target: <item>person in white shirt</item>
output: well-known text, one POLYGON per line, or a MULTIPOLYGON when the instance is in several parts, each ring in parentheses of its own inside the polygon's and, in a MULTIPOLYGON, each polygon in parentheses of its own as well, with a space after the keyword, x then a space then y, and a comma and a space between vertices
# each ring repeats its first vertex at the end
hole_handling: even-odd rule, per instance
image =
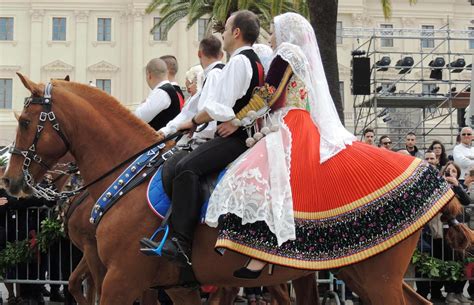
POLYGON ((139 105, 135 111, 135 115, 148 123, 156 130, 158 130, 164 126, 180 112, 179 98, 177 93, 174 88, 168 80, 168 70, 165 62, 158 58, 150 60, 146 67, 146 81, 151 90, 152 90, 146 99, 139 105))
MULTIPOLYGON (((211 91, 215 90, 224 65, 221 60, 223 56, 222 45, 219 39, 214 36, 207 37, 200 42, 198 54, 199 59, 204 71, 204 87, 189 99, 179 114, 158 132, 162 139, 167 136, 176 131, 179 125, 189 120, 197 114, 198 112, 203 110, 206 102, 211 91)), ((213 138, 216 130, 216 122, 210 122, 208 126, 202 131, 193 135, 193 138, 196 142, 201 143, 213 138)))
POLYGON ((178 70, 178 62, 175 56, 171 55, 165 55, 160 57, 166 64, 168 71, 168 79, 179 95, 181 109, 184 105, 185 97, 176 79, 176 77, 178 70))
POLYGON ((454 161, 461 169, 460 181, 464 183, 464 178, 469 169, 474 166, 474 148, 471 146, 473 137, 473 130, 469 127, 462 128, 460 133, 461 139, 461 143, 455 146, 453 150, 453 155, 454 161))
MULTIPOLYGON (((263 85, 263 68, 258 57, 252 48, 259 35, 260 27, 258 17, 252 12, 245 10, 234 13, 227 20, 223 34, 224 50, 233 55, 222 71, 218 83, 204 100, 202 96, 200 101, 205 102, 204 108, 190 120, 180 125, 178 130, 190 130, 191 135, 197 126, 214 120, 218 122, 217 131, 218 136, 211 140, 204 143, 182 158, 177 164, 175 169, 176 175, 173 180, 172 211, 170 218, 171 237, 164 241, 162 252, 163 256, 182 265, 191 266, 191 249, 194 232, 198 223, 202 204, 200 178, 208 174, 221 171, 247 149, 246 143, 247 133, 243 128, 236 126, 231 122, 237 113, 248 104, 255 87, 263 85)), ((142 245, 151 248, 157 248, 159 243, 142 238, 142 245)))

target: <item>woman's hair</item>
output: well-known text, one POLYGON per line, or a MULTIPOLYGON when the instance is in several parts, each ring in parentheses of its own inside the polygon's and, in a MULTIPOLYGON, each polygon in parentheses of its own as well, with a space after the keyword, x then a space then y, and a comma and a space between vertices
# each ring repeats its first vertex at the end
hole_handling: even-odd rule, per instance
POLYGON ((442 176, 444 176, 445 173, 447 168, 449 165, 453 165, 456 169, 457 171, 457 175, 456 179, 458 179, 460 178, 461 170, 459 166, 452 161, 448 161, 445 166, 441 169, 440 174, 442 176))
POLYGON ((432 144, 430 145, 428 149, 434 151, 434 145, 440 145, 442 150, 439 161, 440 166, 443 166, 447 164, 448 160, 445 147, 439 140, 433 140, 432 144))

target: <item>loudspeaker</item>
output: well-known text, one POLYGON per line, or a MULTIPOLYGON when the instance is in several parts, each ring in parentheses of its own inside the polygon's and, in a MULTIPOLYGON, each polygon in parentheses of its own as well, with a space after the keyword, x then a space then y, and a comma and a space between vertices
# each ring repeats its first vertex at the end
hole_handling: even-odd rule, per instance
POLYGON ((352 60, 352 95, 370 95, 370 58, 364 57, 354 57, 352 60))

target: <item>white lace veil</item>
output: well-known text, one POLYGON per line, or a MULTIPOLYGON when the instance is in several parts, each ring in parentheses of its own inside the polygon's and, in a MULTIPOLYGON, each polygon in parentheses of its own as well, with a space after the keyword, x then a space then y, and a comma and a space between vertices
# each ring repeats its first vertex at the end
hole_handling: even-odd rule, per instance
POLYGON ((309 100, 311 117, 318 128, 321 136, 320 149, 320 161, 321 163, 329 159, 345 148, 349 144, 356 140, 355 136, 344 128, 339 118, 330 93, 323 66, 315 34, 311 24, 301 15, 294 13, 285 13, 274 18, 274 28, 277 48, 275 53, 282 56, 284 60, 288 61, 292 67, 295 74, 306 83, 309 93, 309 100), (285 56, 284 52, 279 52, 279 48, 285 43, 289 43, 299 46, 308 61, 309 65, 301 65, 301 60, 293 56, 285 56))
POLYGON ((271 47, 267 45, 263 44, 253 44, 253 46, 252 47, 259 58, 264 68, 265 74, 267 73, 271 62, 273 57, 273 51, 271 47))

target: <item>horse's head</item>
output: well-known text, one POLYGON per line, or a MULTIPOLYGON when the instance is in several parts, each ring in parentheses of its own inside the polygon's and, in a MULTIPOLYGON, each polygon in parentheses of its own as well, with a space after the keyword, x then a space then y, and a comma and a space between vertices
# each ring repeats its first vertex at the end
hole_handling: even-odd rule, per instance
POLYGON ((25 100, 24 107, 20 115, 14 114, 18 121, 18 127, 15 142, 10 151, 12 154, 5 173, 2 178, 2 183, 9 193, 14 196, 21 197, 31 194, 33 190, 31 187, 36 181, 39 182, 47 170, 53 165, 68 151, 68 141, 61 127, 63 123, 58 121, 56 114, 57 109, 53 104, 54 99, 51 95, 52 85, 48 85, 36 84, 18 72, 18 74, 23 84, 31 92, 31 96, 25 100))

